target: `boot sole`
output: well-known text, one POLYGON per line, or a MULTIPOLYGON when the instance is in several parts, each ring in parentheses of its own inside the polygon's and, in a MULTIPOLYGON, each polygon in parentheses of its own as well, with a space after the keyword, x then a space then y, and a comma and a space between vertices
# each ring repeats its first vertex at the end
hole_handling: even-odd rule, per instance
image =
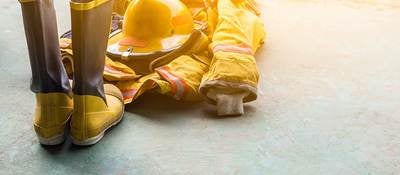
POLYGON ((99 134, 95 136, 82 141, 74 139, 71 135, 72 143, 79 146, 88 146, 93 145, 99 142, 103 137, 105 132, 112 127, 118 124, 122 119, 124 115, 124 109, 123 107, 121 115, 118 120, 117 120, 113 123, 110 125, 99 134))
MULTIPOLYGON (((46 138, 42 137, 37 134, 37 137, 40 144, 48 146, 52 146, 62 144, 65 140, 66 136, 65 138, 65 129, 64 127, 64 132, 62 134, 53 136, 54 137, 46 138)), ((70 117, 71 119, 72 111, 71 114, 70 113, 67 121, 66 119, 66 123, 69 123, 70 117)))
POLYGON ((65 140, 64 132, 63 134, 54 136, 50 138, 45 138, 38 136, 37 135, 40 144, 45 145, 51 146, 56 145, 58 145, 64 142, 65 140))

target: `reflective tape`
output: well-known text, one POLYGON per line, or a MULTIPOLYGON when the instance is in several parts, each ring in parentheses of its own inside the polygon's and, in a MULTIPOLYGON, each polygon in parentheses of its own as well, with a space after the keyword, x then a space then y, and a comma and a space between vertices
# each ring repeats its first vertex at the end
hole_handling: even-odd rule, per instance
POLYGON ((175 75, 170 72, 168 67, 164 66, 163 67, 157 68, 156 71, 158 73, 171 84, 171 87, 172 95, 175 99, 180 100, 182 99, 188 90, 189 87, 183 79, 175 75))
POLYGON ((133 98, 135 96, 138 91, 137 89, 133 88, 131 89, 127 89, 121 90, 123 97, 124 100, 128 100, 133 98))
POLYGON ((214 46, 213 51, 214 53, 219 52, 230 52, 243 54, 254 55, 253 48, 252 50, 251 46, 244 44, 239 45, 227 44, 218 44, 214 46))
POLYGON ((78 2, 70 1, 70 5, 71 9, 73 9, 79 11, 83 11, 92 9, 97 7, 105 3, 110 2, 112 2, 109 0, 95 0, 88 2, 84 3, 82 2, 78 2))
POLYGON ((115 75, 122 78, 135 78, 135 76, 121 71, 107 65, 105 66, 104 67, 104 72, 114 75, 115 75))

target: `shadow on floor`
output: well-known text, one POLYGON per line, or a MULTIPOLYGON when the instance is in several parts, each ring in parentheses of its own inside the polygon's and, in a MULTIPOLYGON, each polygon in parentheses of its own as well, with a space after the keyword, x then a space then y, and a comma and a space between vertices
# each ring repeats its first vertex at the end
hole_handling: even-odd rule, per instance
MULTIPOLYGON (((191 117, 204 117, 212 119, 222 119, 227 117, 218 117, 216 114, 216 109, 214 105, 210 105, 203 101, 197 102, 188 102, 178 101, 169 96, 152 93, 147 93, 132 103, 126 105, 125 112, 130 113, 153 120, 163 121, 167 121, 173 118, 175 119, 191 117)), ((227 118, 234 117, 239 117, 237 116, 231 116, 227 118)))
MULTIPOLYGON (((105 134, 104 138, 100 142, 100 146, 103 142, 107 142, 111 138, 107 135, 115 135, 124 134, 126 130, 130 130, 129 126, 141 119, 150 120, 154 122, 161 123, 164 125, 177 125, 183 124, 190 118, 203 118, 209 120, 219 120, 217 121, 228 120, 243 117, 252 116, 247 114, 255 113, 256 109, 250 105, 245 105, 246 116, 240 116, 218 117, 216 114, 216 107, 205 102, 186 102, 178 101, 169 96, 152 93, 147 93, 132 103, 126 105, 125 110, 124 119, 117 125, 109 129, 105 134)), ((66 141, 62 144, 54 146, 46 146, 42 145, 42 148, 50 155, 59 155, 68 152, 72 152, 77 153, 86 151, 99 146, 97 143, 96 146, 77 146, 73 144, 69 136, 69 131, 66 131, 66 141)))

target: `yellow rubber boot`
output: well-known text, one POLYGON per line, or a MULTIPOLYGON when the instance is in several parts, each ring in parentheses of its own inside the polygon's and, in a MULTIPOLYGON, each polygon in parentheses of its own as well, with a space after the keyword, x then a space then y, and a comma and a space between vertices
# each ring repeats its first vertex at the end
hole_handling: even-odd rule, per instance
POLYGON ((73 0, 70 2, 71 10, 71 16, 72 38, 74 81, 73 89, 74 97, 74 111, 71 120, 71 132, 72 142, 77 145, 92 145, 98 142, 103 136, 105 131, 112 126, 116 124, 122 119, 124 106, 121 91, 114 86, 110 85, 104 85, 103 80, 103 74, 105 63, 105 56, 108 38, 110 30, 113 0, 73 0))
POLYGON ((36 95, 36 105, 33 122, 34 129, 41 144, 46 145, 56 145, 61 143, 65 140, 64 133, 65 127, 69 120, 72 111, 73 105, 70 85, 68 81, 68 77, 62 64, 58 40, 56 15, 52 0, 19 0, 21 6, 22 14, 29 57, 32 74, 31 89, 36 95))
POLYGON ((123 98, 120 90, 113 85, 107 84, 104 87, 107 104, 105 102, 102 98, 98 96, 86 95, 74 95, 74 109, 73 116, 71 120, 71 132, 72 142, 77 145, 81 145, 83 146, 96 144, 103 137, 106 130, 120 122, 123 116, 124 107, 123 98))
POLYGON ((73 108, 73 101, 71 97, 64 93, 36 93, 36 105, 33 125, 38 138, 40 143, 44 145, 56 145, 61 143, 65 140, 64 132, 66 125, 68 122, 72 112, 73 108))

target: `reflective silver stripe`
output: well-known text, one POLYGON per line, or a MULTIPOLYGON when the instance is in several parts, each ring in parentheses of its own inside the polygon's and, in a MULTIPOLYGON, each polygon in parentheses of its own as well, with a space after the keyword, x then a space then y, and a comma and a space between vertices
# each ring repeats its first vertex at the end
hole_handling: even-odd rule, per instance
POLYGON ((230 52, 242 54, 254 55, 253 51, 251 47, 247 45, 241 45, 223 44, 219 44, 214 46, 213 51, 214 53, 219 52, 230 52))
POLYGON ((93 1, 85 2, 78 2, 70 1, 70 8, 75 10, 80 11, 89 10, 99 6, 105 3, 110 2, 109 0, 91 0, 93 1))
POLYGON ((170 83, 174 83, 176 86, 176 93, 174 94, 173 95, 174 98, 178 100, 182 99, 185 92, 185 86, 183 82, 177 77, 171 74, 166 70, 162 68, 161 68, 157 70, 167 78, 167 79, 172 81, 174 81, 170 83))
POLYGON ((111 74, 123 76, 131 76, 131 75, 122 71, 118 70, 106 65, 104 68, 104 71, 111 74))

